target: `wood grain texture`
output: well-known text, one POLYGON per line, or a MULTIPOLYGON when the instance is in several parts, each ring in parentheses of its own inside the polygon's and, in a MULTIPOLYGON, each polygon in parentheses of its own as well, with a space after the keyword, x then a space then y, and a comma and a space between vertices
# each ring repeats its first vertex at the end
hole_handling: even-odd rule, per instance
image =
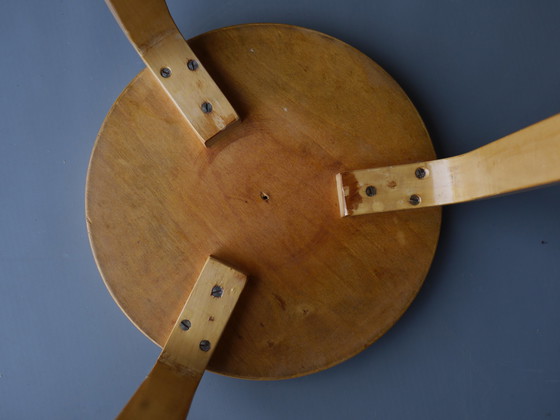
POLYGON ((337 182, 341 216, 347 216, 444 205, 491 197, 558 182, 560 181, 560 114, 559 114, 465 154, 449 158, 403 165, 353 171, 337 174, 337 182), (366 190, 369 187, 375 187, 376 195, 368 195, 366 190), (419 197, 420 202, 412 204, 409 198, 414 195, 419 197), (416 176, 416 169, 423 169, 424 176, 420 178, 416 176))
POLYGON ((181 312, 177 318, 174 326, 153 369, 118 416, 120 420, 131 419, 184 419, 188 412, 197 387, 208 363, 245 285, 246 281, 245 275, 211 257, 206 262, 181 312), (211 293, 216 285, 222 289, 222 296, 216 296, 211 293), (204 341, 208 342, 208 347, 202 350, 200 345, 204 341))
POLYGON ((228 126, 240 118, 196 55, 184 40, 169 13, 165 0, 105 0, 126 35, 163 89, 191 126, 197 139, 204 144, 228 126), (212 105, 212 111, 207 113, 202 111, 202 105, 206 101, 212 105), (186 66, 190 60, 197 62, 198 67, 194 72, 186 66), (163 68, 169 69, 170 73, 169 77, 162 77, 161 72, 163 68))
POLYGON ((435 158, 431 142, 417 111, 395 81, 370 59, 348 45, 323 34, 296 27, 277 25, 244 25, 211 32, 189 41, 242 116, 242 122, 223 132, 221 140, 205 149, 190 140, 195 134, 168 102, 149 73, 142 71, 116 101, 100 131, 90 162, 86 193, 87 224, 94 255, 109 290, 128 317, 154 341, 162 346, 208 255, 227 261, 251 276, 238 306, 209 365, 210 370, 236 377, 266 379, 294 377, 324 369, 345 360, 369 346, 395 323, 416 296, 431 264, 439 234, 440 208, 340 219, 335 182, 335 174, 353 169, 423 161, 435 158))
POLYGON ((149 420, 156 419, 185 420, 202 375, 186 375, 178 371, 173 367, 157 360, 156 364, 130 400, 116 418, 120 420, 149 420))

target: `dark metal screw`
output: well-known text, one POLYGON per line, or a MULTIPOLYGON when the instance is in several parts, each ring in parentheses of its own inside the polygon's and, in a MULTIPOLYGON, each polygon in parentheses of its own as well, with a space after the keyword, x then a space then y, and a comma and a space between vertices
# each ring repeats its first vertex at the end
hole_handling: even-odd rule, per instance
POLYGON ((377 191, 375 187, 373 186, 368 186, 365 190, 367 196, 372 197, 375 195, 376 195, 377 191))
POLYGON ((198 69, 199 65, 199 63, 195 60, 188 60, 187 65, 188 69, 192 71, 196 71, 198 69))
POLYGON ((180 324, 180 328, 185 331, 188 331, 191 327, 191 322, 189 320, 185 319, 186 320, 182 320, 180 324))
POLYGON ((164 78, 169 78, 171 75, 171 69, 167 67, 165 67, 160 70, 161 77, 162 76, 164 78))
POLYGON ((208 352, 211 348, 211 343, 207 340, 202 340, 200 343, 199 347, 201 351, 208 352))
POLYGON ((421 197, 419 195, 415 194, 412 194, 409 199, 409 203, 414 206, 419 205, 421 201, 421 197))
POLYGON ((204 113, 208 113, 212 112, 213 108, 211 103, 207 102, 204 102, 201 106, 201 108, 204 113))
POLYGON ((212 290, 211 295, 216 298, 221 298, 223 294, 223 289, 221 286, 215 285, 212 290))
POLYGON ((420 167, 415 170, 415 174, 418 179, 423 179, 427 174, 427 170, 426 172, 425 168, 420 167))

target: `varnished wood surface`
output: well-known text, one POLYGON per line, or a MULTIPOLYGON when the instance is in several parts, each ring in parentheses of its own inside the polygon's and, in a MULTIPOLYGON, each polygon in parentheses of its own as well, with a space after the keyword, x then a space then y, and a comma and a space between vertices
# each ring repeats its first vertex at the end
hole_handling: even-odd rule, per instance
POLYGON ((177 318, 174 326, 153 369, 118 416, 119 420, 164 419, 184 419, 188 412, 197 387, 209 361, 218 345, 219 340, 246 283, 245 275, 211 257, 206 262, 183 308, 177 318), (214 287, 220 287, 221 293, 213 294, 214 287), (202 349, 203 341, 209 344, 202 349))
POLYGON ((337 175, 337 185, 341 212, 341 216, 348 216, 399 210, 413 209, 457 203, 490 197, 559 182, 560 178, 560 114, 554 116, 463 155, 426 162, 352 171, 337 175), (419 198, 411 202, 413 196, 419 198))
POLYGON ((187 375, 183 374, 173 367, 163 363, 158 360, 153 368, 123 409, 115 419, 122 420, 151 420, 155 419, 184 420, 188 414, 194 395, 203 375, 187 375))
POLYGON ((209 74, 203 64, 182 37, 169 12, 165 0, 106 0, 107 4, 129 40, 161 86, 162 90, 167 93, 185 119, 191 126, 196 138, 204 144, 225 128, 239 119, 238 115, 209 74), (205 102, 211 104, 212 112, 203 112, 202 106, 205 102), (195 62, 197 67, 193 70, 188 68, 189 61, 195 62), (161 73, 162 68, 170 71, 165 78, 161 73))
POLYGON ((208 369, 232 376, 260 379, 286 378, 311 373, 339 363, 364 349, 389 329, 409 306, 422 284, 434 254, 440 227, 440 208, 340 219, 334 175, 353 169, 430 160, 435 158, 430 139, 416 110, 394 80, 368 58, 347 45, 328 36, 300 28, 277 25, 245 25, 207 33, 189 42, 242 117, 242 122, 226 130, 218 141, 206 149, 192 139, 194 134, 146 70, 140 73, 119 97, 101 129, 90 162, 86 198, 88 228, 96 260, 110 292, 126 314, 148 336, 162 346, 208 255, 214 255, 249 274, 248 284, 208 369))

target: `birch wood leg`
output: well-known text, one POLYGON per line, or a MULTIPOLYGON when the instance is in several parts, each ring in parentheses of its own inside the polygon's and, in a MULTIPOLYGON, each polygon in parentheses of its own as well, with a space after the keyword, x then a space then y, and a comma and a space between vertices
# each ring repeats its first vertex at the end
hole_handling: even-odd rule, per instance
POLYGON ((337 175, 337 184, 341 216, 347 216, 444 205, 474 200, 504 194, 553 183, 560 181, 560 113, 545 120, 468 153, 454 157, 417 163, 345 172, 337 175))
POLYGON ((195 54, 183 38, 169 13, 165 0, 105 0, 126 35, 161 86, 191 126, 197 137, 203 144, 231 124, 240 118, 195 54))
POLYGON ((242 291, 246 281, 245 275, 211 257, 207 261, 186 303, 182 310, 156 363, 152 370, 120 414, 117 419, 184 419, 188 413, 194 394, 202 376, 242 291))

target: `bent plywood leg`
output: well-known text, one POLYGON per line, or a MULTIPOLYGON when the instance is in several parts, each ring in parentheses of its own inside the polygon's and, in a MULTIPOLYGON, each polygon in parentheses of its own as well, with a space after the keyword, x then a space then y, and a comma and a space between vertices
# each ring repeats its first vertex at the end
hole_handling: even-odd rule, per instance
POLYGON ((183 309, 180 314, 158 359, 152 370, 120 414, 117 419, 184 419, 188 413, 195 391, 220 337, 244 287, 246 280, 245 275, 211 257, 207 261, 183 309))
POLYGON ((554 116, 465 154, 445 159, 394 166, 345 172, 337 175, 337 185, 341 216, 352 216, 364 214, 436 206, 457 203, 490 197, 559 182, 560 178, 560 113, 554 116))
POLYGON ((105 0, 129 40, 170 98, 191 126, 203 144, 239 118, 234 109, 183 38, 169 13, 165 0, 105 0))

